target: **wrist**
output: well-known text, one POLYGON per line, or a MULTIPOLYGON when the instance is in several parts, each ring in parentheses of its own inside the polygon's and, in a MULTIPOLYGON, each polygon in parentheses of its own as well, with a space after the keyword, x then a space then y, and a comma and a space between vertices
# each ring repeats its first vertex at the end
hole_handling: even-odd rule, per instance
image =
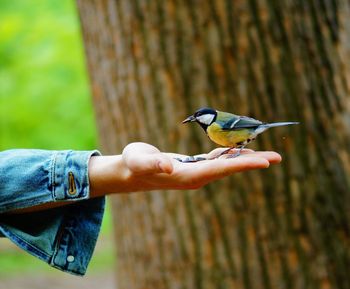
POLYGON ((109 194, 115 193, 128 192, 128 178, 130 174, 123 160, 121 155, 114 155, 110 156, 94 156, 90 158, 89 165, 89 170, 88 170, 90 186, 90 197, 97 197, 109 194))

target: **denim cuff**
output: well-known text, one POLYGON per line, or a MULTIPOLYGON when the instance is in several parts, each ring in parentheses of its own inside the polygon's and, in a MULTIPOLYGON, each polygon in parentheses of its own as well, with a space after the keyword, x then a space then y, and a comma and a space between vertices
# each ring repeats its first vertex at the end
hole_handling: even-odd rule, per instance
POLYGON ((30 207, 50 202, 61 201, 70 201, 88 199, 89 195, 88 162, 91 156, 100 154, 97 150, 91 151, 73 151, 69 150, 63 151, 31 150, 19 149, 0 152, 0 214, 13 210, 30 207))
POLYGON ((89 152, 89 151, 77 153, 73 151, 58 151, 53 157, 52 162, 53 162, 50 176, 52 192, 54 201, 62 201, 66 200, 70 201, 88 199, 89 197, 88 163, 91 156, 94 155, 101 155, 98 151, 89 152))

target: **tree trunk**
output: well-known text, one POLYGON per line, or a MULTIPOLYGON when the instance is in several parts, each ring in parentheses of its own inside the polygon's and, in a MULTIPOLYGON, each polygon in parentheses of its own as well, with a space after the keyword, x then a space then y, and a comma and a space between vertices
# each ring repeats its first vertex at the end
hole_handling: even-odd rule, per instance
POLYGON ((114 196, 113 203, 118 267, 116 271, 119 288, 194 288, 198 289, 213 288, 287 288, 350 288, 350 96, 350 6, 347 0, 251 0, 247 1, 219 0, 192 1, 174 0, 78 0, 102 149, 105 154, 120 153, 125 145, 133 141, 146 141, 166 151, 194 154, 207 151, 214 147, 198 126, 181 126, 181 121, 200 107, 205 106, 249 116, 265 121, 301 121, 299 126, 272 129, 258 138, 252 148, 279 151, 284 157, 282 164, 266 170, 239 174, 208 186, 198 191, 175 191, 142 193, 114 196))

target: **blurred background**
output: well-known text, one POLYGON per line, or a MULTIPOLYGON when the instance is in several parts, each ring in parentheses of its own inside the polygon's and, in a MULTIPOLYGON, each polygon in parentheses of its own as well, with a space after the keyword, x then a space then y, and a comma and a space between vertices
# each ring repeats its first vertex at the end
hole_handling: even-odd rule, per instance
MULTIPOLYGON (((0 150, 15 148, 65 149, 88 150, 98 148, 95 123, 86 68, 78 14, 73 0, 54 0, 24 1, 0 0, 0 150)), ((101 235, 86 277, 82 278, 68 275, 52 268, 21 250, 4 238, 0 238, 0 288, 43 288, 50 284, 50 289, 62 287, 74 288, 78 285, 87 288, 114 288, 113 273, 114 257, 109 206, 105 216, 101 235)))

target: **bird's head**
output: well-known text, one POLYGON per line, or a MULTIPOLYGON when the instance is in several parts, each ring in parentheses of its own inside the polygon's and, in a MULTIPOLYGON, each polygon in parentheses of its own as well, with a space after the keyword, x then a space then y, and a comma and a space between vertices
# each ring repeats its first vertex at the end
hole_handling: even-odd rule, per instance
POLYGON ((209 108, 202 108, 198 110, 197 110, 194 114, 186 118, 182 123, 195 122, 197 122, 204 130, 208 129, 206 128, 211 125, 216 120, 217 116, 217 111, 213 109, 209 108))

